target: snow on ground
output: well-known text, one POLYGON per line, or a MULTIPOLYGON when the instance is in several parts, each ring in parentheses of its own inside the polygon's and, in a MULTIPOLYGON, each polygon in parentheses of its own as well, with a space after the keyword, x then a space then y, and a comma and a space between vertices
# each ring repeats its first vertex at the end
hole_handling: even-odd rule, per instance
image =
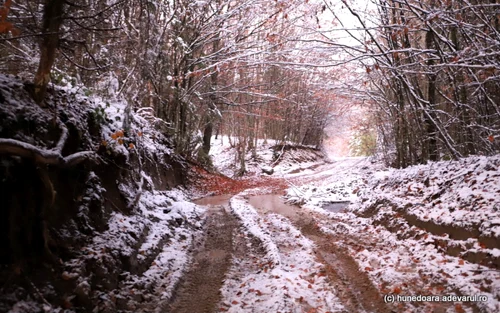
MULTIPOLYGON (((301 172, 324 163, 323 155, 318 151, 314 151, 312 147, 306 147, 309 149, 273 149, 275 146, 284 144, 294 146, 294 143, 286 142, 281 142, 271 139, 258 139, 256 152, 257 158, 252 157, 252 151, 247 151, 246 158, 246 168, 248 176, 269 175, 263 173, 263 169, 266 170, 272 169, 274 171, 273 176, 301 172)), ((213 136, 211 142, 211 148, 210 153, 214 166, 223 174, 229 177, 233 177, 239 170, 239 165, 236 148, 232 147, 231 142, 233 145, 237 142, 237 138, 225 136, 221 136, 217 139, 213 136)))
POLYGON ((267 228, 263 225, 261 216, 250 206, 241 194, 231 198, 230 205, 233 213, 240 219, 243 226, 250 234, 260 240, 266 252, 266 258, 272 267, 277 266, 281 263, 279 251, 276 245, 271 237, 267 228))
MULTIPOLYGON (((470 302, 455 302, 453 306, 446 307, 447 312, 472 312, 472 305, 485 312, 500 312, 499 232, 500 209, 500 156, 486 157, 471 157, 455 161, 435 162, 403 169, 385 169, 381 164, 372 164, 366 159, 347 158, 336 162, 315 174, 315 178, 307 177, 295 182, 295 186, 288 189, 287 196, 291 201, 304 204, 303 208, 320 216, 319 224, 323 232, 342 238, 350 238, 350 241, 342 241, 363 270, 376 282, 382 294, 419 295, 441 295, 455 294, 485 297, 486 301, 470 302), (351 201, 347 212, 339 213, 329 212, 323 209, 324 204, 337 201, 351 201)), ((415 303, 398 303, 400 309, 417 312, 434 308, 444 303, 415 303)))
POLYGON ((356 200, 358 195, 353 191, 357 189, 364 183, 363 177, 378 168, 383 168, 380 164, 372 165, 368 158, 360 157, 351 157, 347 158, 337 158, 332 160, 331 163, 316 168, 313 174, 307 175, 302 175, 306 173, 291 174, 284 176, 292 182, 292 186, 287 192, 288 200, 295 203, 306 203, 310 206, 313 205, 320 206, 327 203, 350 201, 356 200))
POLYGON ((205 209, 187 201, 182 191, 174 189, 169 191, 144 191, 139 202, 139 212, 133 215, 126 215, 117 212, 109 219, 108 230, 94 237, 88 245, 81 249, 81 255, 74 259, 64 264, 68 277, 78 277, 77 283, 83 289, 93 283, 87 279, 86 271, 90 268, 99 269, 93 279, 98 279, 100 284, 117 284, 111 277, 110 272, 118 270, 115 259, 123 260, 130 273, 121 273, 119 289, 100 294, 101 303, 98 310, 115 307, 120 310, 128 310, 137 311, 143 301, 154 303, 153 299, 159 300, 168 299, 189 264, 191 244, 195 235, 199 235, 203 214, 205 209))
POLYGON ((482 236, 489 236, 500 237, 500 155, 490 157, 470 157, 454 162, 438 162, 413 167, 403 170, 389 172, 387 178, 373 180, 374 188, 372 192, 360 194, 361 201, 366 200, 363 206, 368 207, 378 200, 387 199, 399 207, 407 207, 407 212, 421 220, 443 225, 452 225, 465 228, 477 228, 482 236))
POLYGON ((341 312, 343 307, 328 282, 321 263, 316 262, 314 251, 314 244, 302 235, 300 231, 294 227, 288 219, 278 214, 259 215, 247 201, 244 196, 254 191, 247 191, 232 198, 231 203, 232 212, 241 220, 244 232, 241 236, 245 237, 248 246, 246 250, 252 251, 252 238, 258 239, 258 245, 265 248, 264 257, 259 257, 255 251, 249 256, 234 256, 233 265, 228 273, 222 291, 221 310, 232 312, 341 312))

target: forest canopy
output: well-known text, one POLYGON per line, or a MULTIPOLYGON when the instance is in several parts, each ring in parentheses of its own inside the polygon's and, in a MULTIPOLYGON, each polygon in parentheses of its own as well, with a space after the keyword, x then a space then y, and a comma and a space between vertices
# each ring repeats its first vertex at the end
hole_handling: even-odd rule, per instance
POLYGON ((359 136, 377 144, 377 151, 396 167, 403 167, 432 160, 457 158, 473 154, 493 154, 499 151, 500 4, 494 1, 412 0, 328 1, 202 0, 198 1, 100 0, 73 1, 57 0, 5 1, 0 12, 0 72, 21 76, 33 82, 32 93, 37 103, 44 106, 44 94, 51 84, 81 86, 89 93, 109 98, 121 97, 128 101, 130 109, 148 108, 166 134, 172 138, 177 151, 184 155, 203 159, 209 154, 211 134, 232 135, 241 157, 254 148, 257 138, 271 138, 320 147, 324 137, 324 129, 330 123, 339 123, 353 107, 369 116, 369 124, 361 128, 374 131, 359 136))

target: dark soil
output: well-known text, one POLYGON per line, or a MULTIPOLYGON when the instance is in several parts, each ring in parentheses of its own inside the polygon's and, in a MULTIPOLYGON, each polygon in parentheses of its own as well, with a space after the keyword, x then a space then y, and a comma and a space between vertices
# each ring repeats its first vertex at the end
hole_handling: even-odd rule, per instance
POLYGON ((176 291, 169 304, 165 305, 163 312, 182 313, 205 313, 214 312, 216 306, 220 300, 220 288, 222 287, 225 275, 231 265, 233 246, 233 230, 237 227, 237 223, 234 217, 230 214, 228 214, 223 206, 211 207, 208 211, 207 223, 205 227, 206 231, 202 237, 206 239, 194 255, 192 264, 190 269, 186 274, 178 290, 176 291))

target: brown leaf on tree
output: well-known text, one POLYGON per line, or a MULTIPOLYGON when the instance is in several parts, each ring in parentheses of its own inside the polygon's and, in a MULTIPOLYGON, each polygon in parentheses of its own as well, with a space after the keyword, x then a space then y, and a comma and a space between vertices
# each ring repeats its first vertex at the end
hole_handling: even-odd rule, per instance
POLYGON ((0 33, 6 33, 12 30, 13 29, 13 25, 9 22, 4 21, 0 22, 0 33))
POLYGON ((0 22, 5 22, 6 19, 9 12, 12 1, 13 0, 6 0, 2 7, 0 9, 0 22))
POLYGON ((18 37, 21 33, 21 32, 18 28, 12 27, 10 30, 11 35, 14 37, 18 37))

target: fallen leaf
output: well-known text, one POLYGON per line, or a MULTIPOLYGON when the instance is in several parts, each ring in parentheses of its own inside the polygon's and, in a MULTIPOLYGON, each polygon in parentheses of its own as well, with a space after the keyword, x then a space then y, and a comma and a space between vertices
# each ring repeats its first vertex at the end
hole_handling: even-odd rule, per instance
POLYGON ((64 271, 61 276, 62 279, 67 281, 72 279, 76 277, 75 275, 71 275, 71 274, 65 271, 64 271))
POLYGON ((62 306, 65 309, 71 309, 73 305, 72 306, 71 299, 67 297, 64 297, 62 303, 63 301, 62 306))
POLYGON ((20 275, 22 271, 22 270, 21 266, 17 265, 15 266, 14 266, 13 270, 16 275, 20 275))
POLYGON ((455 311, 458 313, 465 313, 465 310, 463 309, 461 304, 455 304, 455 311))

